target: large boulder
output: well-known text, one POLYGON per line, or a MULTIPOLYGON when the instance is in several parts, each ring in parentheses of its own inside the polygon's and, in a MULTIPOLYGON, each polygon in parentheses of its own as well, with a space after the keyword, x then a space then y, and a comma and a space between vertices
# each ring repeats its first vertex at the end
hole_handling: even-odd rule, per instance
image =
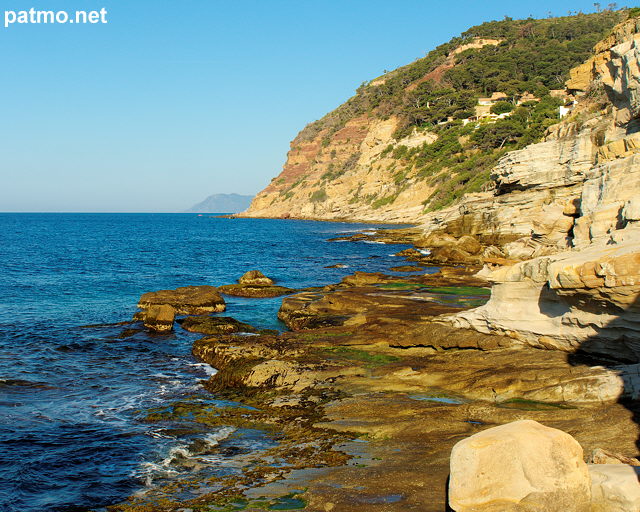
POLYGON ((449 500, 451 508, 457 512, 506 512, 510 511, 529 512, 586 512, 590 510, 591 482, 587 465, 583 460, 583 450, 577 441, 567 433, 540 424, 530 420, 521 420, 485 430, 457 443, 452 450, 450 465, 449 500))
POLYGON ((162 290, 143 294, 139 300, 138 307, 145 310, 154 305, 167 305, 172 306, 175 310, 176 314, 195 315, 206 314, 225 311, 226 307, 224 299, 220 295, 214 286, 193 286, 181 287, 174 290, 162 290))

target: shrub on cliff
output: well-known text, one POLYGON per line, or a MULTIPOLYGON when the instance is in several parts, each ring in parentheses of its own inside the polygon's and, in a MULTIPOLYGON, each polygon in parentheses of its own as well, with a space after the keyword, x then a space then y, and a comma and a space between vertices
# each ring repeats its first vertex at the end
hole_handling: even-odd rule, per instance
POLYGON ((323 188, 315 191, 311 194, 310 199, 311 202, 318 203, 326 201, 328 197, 325 189, 323 188))
POLYGON ((368 113, 380 118, 396 115, 404 122, 402 128, 433 124, 448 117, 455 117, 458 112, 471 110, 478 98, 499 91, 513 96, 528 91, 540 97, 545 95, 549 88, 562 88, 570 69, 590 56, 593 46, 617 23, 633 10, 616 12, 608 11, 555 18, 518 20, 507 19, 484 23, 470 29, 430 52, 423 58, 388 73, 379 79, 363 83, 357 90, 355 95, 342 105, 319 120, 307 126, 300 134, 301 140, 311 140, 321 131, 326 130, 329 138, 351 118, 368 113), (457 54, 453 65, 451 52, 461 45, 473 41, 475 37, 501 40, 500 44, 467 50, 457 54))

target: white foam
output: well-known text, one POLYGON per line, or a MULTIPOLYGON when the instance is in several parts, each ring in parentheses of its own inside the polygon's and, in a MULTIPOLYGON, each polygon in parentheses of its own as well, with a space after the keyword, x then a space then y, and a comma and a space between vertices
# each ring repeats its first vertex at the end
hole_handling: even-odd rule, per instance
POLYGON ((206 376, 212 376, 218 373, 218 370, 206 363, 190 363, 189 366, 200 368, 208 375, 206 376))
POLYGON ((204 437, 204 441, 210 446, 218 446, 219 442, 227 438, 237 430, 233 427, 224 427, 215 432, 211 433, 204 437))

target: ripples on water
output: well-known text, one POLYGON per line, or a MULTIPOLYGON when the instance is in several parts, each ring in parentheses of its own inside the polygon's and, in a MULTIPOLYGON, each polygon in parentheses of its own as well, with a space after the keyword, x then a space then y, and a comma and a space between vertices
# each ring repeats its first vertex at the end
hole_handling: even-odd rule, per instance
MULTIPOLYGON (((247 270, 259 269, 286 287, 304 287, 332 283, 355 270, 382 271, 397 261, 388 254, 407 247, 360 243, 329 243, 325 240, 341 232, 362 230, 363 226, 300 221, 221 219, 191 215, 147 214, 0 214, 0 451, 0 511, 36 512, 99 509, 180 473, 178 460, 195 455, 198 464, 229 472, 242 463, 243 455, 271 446, 274 442, 257 431, 236 431, 227 426, 179 436, 140 421, 147 409, 182 399, 216 403, 215 398, 204 391, 198 382, 214 370, 191 357, 191 343, 199 336, 180 330, 163 336, 134 332, 122 337, 123 327, 80 328, 88 324, 107 324, 130 319, 142 292, 188 285, 232 283, 247 270), (234 450, 212 452, 209 448, 231 443, 234 450), (346 269, 323 268, 336 263, 348 264, 346 269)), ((229 297, 227 314, 261 328, 283 328, 275 316, 281 299, 246 299, 229 297)))

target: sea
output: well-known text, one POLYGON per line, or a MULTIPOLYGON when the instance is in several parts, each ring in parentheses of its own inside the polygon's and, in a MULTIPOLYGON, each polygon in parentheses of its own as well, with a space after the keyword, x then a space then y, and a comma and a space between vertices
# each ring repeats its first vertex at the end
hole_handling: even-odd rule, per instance
MULTIPOLYGON (((192 214, 96 214, 0 213, 0 512, 45 512, 100 511, 133 495, 142 496, 182 475, 190 447, 199 444, 221 447, 214 458, 199 458, 199 468, 213 472, 237 470, 246 455, 270 448, 276 441, 264 433, 223 426, 203 432, 177 428, 163 428, 143 420, 152 411, 181 400, 217 404, 221 399, 205 391, 201 383, 217 371, 192 357, 191 345, 199 336, 176 327, 172 334, 154 335, 135 325, 112 325, 131 320, 141 293, 190 285, 220 285, 234 283, 245 271, 257 269, 286 287, 299 288, 332 284, 355 271, 384 271, 404 261, 392 254, 409 246, 363 242, 329 242, 333 236, 389 227, 383 225, 315 222, 298 220, 234 219, 192 214), (340 263, 345 268, 326 268, 340 263)), ((276 317, 282 299, 251 299, 227 297, 227 315, 260 328, 286 330, 276 317)))

